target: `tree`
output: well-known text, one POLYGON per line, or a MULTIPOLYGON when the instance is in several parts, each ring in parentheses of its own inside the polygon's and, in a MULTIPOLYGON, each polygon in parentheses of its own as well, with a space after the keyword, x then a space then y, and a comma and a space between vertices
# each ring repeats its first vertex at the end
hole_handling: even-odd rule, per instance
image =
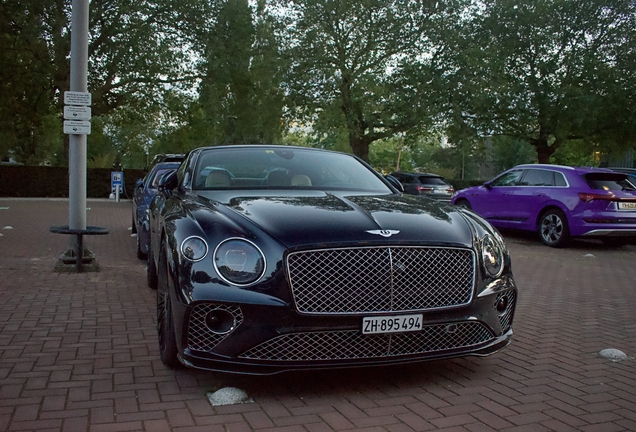
POLYGON ((625 127, 634 116, 634 50, 633 46, 636 11, 634 3, 629 1, 519 0, 486 0, 478 4, 482 9, 471 11, 471 19, 463 25, 456 42, 459 49, 447 59, 455 65, 453 97, 455 114, 484 135, 505 135, 526 141, 535 147, 539 162, 549 163, 551 155, 568 140, 598 140, 610 136, 624 136, 625 127), (602 114, 616 112, 621 107, 628 110, 618 117, 602 114))
POLYGON ((369 145, 374 142, 410 130, 423 123, 430 122, 434 112, 431 95, 426 92, 426 80, 418 79, 429 69, 426 56, 433 49, 428 43, 427 34, 435 25, 435 18, 443 13, 438 2, 416 2, 365 0, 294 0, 280 2, 285 51, 290 67, 286 82, 289 99, 290 116, 302 119, 313 126, 319 120, 333 128, 345 125, 352 152, 364 160, 369 160, 369 145))
MULTIPOLYGON (((213 3, 190 0, 175 2, 168 0, 149 0, 129 1, 91 0, 89 12, 89 58, 88 89, 92 94, 92 113, 94 117, 107 115, 124 106, 137 105, 140 110, 153 105, 162 106, 165 92, 181 84, 191 87, 196 77, 192 52, 200 47, 199 33, 208 27, 214 12, 213 3)), ((8 0, 0 3, 1 90, 0 107, 2 135, 10 139, 9 147, 21 161, 32 163, 44 162, 48 156, 37 153, 42 139, 37 131, 61 138, 61 116, 63 105, 63 92, 69 90, 70 66, 69 62, 71 9, 69 0, 8 0), (60 119, 57 128, 45 129, 46 119, 56 115, 60 119)))
POLYGON ((2 139, 0 146, 0 158, 6 158, 10 154, 19 162, 28 164, 46 161, 45 147, 55 150, 56 144, 61 143, 61 125, 55 126, 55 111, 53 107, 54 68, 51 63, 50 43, 42 36, 47 33, 49 27, 42 17, 55 14, 59 5, 36 2, 18 2, 14 0, 0 3, 0 128, 2 139))
POLYGON ((282 121, 283 98, 280 86, 281 76, 281 66, 278 53, 278 44, 274 32, 274 23, 267 12, 264 1, 259 1, 254 12, 246 0, 227 0, 221 6, 216 23, 207 38, 204 72, 205 76, 201 82, 199 102, 203 123, 210 144, 263 143, 279 142, 282 131, 282 121))

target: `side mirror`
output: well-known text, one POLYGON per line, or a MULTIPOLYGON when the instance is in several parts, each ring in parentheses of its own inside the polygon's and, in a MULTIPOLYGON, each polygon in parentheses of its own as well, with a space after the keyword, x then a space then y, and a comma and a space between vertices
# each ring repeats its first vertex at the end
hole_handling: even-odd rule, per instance
POLYGON ((143 183, 143 179, 140 179, 136 180, 134 188, 137 189, 141 187, 142 187, 143 183))
POLYGON ((176 170, 168 172, 161 177, 158 183, 158 189, 164 192, 170 192, 178 186, 178 179, 176 170))
POLYGON ((491 187, 491 181, 488 181, 484 183, 483 186, 487 189, 491 189, 492 185, 491 187))
POLYGON ((386 175, 385 178, 394 188, 403 193, 404 193, 404 188, 402 184, 395 177, 390 175, 386 175))

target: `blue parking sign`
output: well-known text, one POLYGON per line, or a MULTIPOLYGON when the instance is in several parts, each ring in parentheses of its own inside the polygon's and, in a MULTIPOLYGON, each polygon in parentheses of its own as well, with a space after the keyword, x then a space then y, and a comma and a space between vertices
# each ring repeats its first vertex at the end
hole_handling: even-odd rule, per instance
POLYGON ((123 189, 123 172, 111 172, 111 190, 114 192, 116 190, 116 186, 119 185, 119 188, 121 192, 123 189))

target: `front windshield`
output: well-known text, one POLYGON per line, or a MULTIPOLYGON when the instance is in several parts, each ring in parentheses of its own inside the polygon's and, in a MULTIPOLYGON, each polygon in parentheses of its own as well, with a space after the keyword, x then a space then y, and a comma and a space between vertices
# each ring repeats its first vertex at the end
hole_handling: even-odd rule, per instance
POLYGON ((192 187, 198 190, 237 189, 337 189, 370 191, 382 193, 391 193, 391 191, 376 174, 353 157, 345 154, 294 148, 274 148, 265 146, 261 148, 212 148, 204 150, 199 157, 192 187))

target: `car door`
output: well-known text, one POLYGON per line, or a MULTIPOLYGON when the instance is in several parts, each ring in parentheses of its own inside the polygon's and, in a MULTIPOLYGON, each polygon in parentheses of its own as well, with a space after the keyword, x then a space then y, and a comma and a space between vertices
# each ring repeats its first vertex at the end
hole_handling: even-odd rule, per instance
POLYGON ((555 171, 546 169, 536 168, 529 168, 525 172, 518 185, 510 190, 512 207, 511 208, 511 217, 514 218, 515 223, 522 226, 520 228, 533 230, 537 214, 551 198, 555 187, 555 171))
POLYGON ((497 225, 505 224, 510 219, 511 209, 511 192, 516 186, 523 174, 524 169, 513 169, 502 174, 493 180, 484 184, 481 195, 470 201, 473 209, 488 220, 493 222, 497 225))

